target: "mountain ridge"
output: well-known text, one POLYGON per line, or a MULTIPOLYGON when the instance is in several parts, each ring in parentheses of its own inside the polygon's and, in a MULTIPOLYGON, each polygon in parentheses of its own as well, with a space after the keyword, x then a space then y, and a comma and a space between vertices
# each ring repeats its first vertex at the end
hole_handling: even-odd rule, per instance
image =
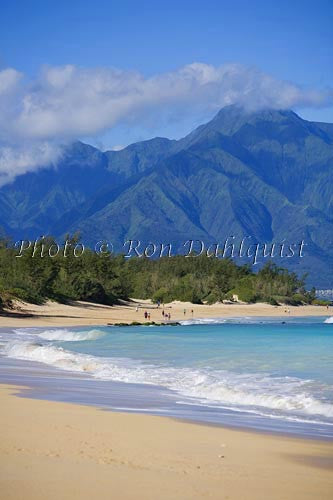
POLYGON ((156 138, 127 146, 122 151, 102 151, 78 141, 67 149, 57 169, 47 168, 18 177, 12 184, 0 188, 0 225, 15 238, 35 238, 42 234, 52 234, 58 238, 69 232, 81 231, 83 240, 90 244, 99 239, 111 240, 119 250, 124 239, 137 239, 145 241, 172 241, 176 246, 189 239, 203 239, 210 242, 222 240, 234 234, 240 237, 251 235, 253 240, 264 243, 276 240, 307 240, 309 254, 307 260, 295 259, 279 263, 299 272, 309 272, 309 283, 322 287, 330 286, 333 281, 333 247, 330 234, 333 234, 333 125, 306 121, 290 110, 266 110, 248 113, 236 106, 228 106, 219 111, 213 119, 179 140, 156 138))

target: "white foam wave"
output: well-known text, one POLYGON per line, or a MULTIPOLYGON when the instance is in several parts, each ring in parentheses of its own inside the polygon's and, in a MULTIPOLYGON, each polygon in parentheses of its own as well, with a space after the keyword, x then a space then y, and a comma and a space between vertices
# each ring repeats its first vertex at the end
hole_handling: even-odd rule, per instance
POLYGON ((184 326, 198 325, 221 324, 229 323, 236 324, 250 324, 273 323, 278 323, 286 319, 285 318, 275 317, 258 317, 252 316, 254 317, 241 316, 243 317, 227 317, 221 318, 217 317, 213 318, 195 318, 184 320, 179 321, 180 324, 184 326))
POLYGON ((331 324, 333 324, 333 316, 330 317, 324 320, 324 323, 331 324))
POLYGON ((283 416, 283 412, 291 412, 297 415, 318 415, 328 418, 333 418, 333 406, 313 395, 313 382, 290 377, 275 377, 259 374, 239 374, 223 370, 199 369, 149 365, 132 360, 117 358, 102 358, 94 356, 71 352, 55 345, 13 341, 7 344, 5 349, 7 356, 14 358, 42 362, 64 370, 86 373, 98 379, 119 381, 123 382, 159 385, 175 391, 184 396, 225 407, 229 405, 241 408, 245 411, 257 408, 273 411, 277 415, 283 416))
POLYGON ((226 319, 218 318, 196 318, 198 319, 184 320, 180 321, 179 323, 184 326, 196 325, 215 324, 221 324, 226 322, 227 321, 226 319))
POLYGON ((95 340, 105 335, 101 330, 93 329, 89 331, 75 331, 64 329, 58 329, 54 330, 46 330, 36 335, 41 338, 45 340, 53 341, 74 342, 78 341, 95 340))

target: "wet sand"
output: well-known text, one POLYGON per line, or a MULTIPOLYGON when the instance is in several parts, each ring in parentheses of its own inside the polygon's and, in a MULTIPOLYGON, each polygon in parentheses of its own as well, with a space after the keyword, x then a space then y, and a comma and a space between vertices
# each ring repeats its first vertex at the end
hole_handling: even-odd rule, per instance
POLYGON ((331 499, 333 492, 333 444, 329 442, 301 439, 247 432, 183 422, 161 417, 106 412, 95 408, 63 403, 33 400, 14 396, 18 388, 1 385, 0 390, 0 497, 5 500, 31 500, 102 499, 171 500, 220 499, 239 500, 284 500, 331 499))

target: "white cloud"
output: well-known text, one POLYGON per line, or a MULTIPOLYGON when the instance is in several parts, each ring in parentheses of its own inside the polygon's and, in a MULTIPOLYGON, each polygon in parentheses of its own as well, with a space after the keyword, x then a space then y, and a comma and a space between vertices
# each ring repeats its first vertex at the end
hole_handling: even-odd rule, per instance
POLYGON ((17 85, 22 75, 18 72, 11 68, 9 68, 4 70, 0 71, 0 97, 2 93, 3 94, 7 94, 11 92, 17 85))
POLYGON ((4 183, 18 175, 57 160, 60 150, 60 145, 80 137, 97 135, 121 123, 139 124, 146 120, 165 120, 165 117, 205 111, 216 111, 227 104, 238 103, 250 109, 270 108, 313 107, 323 107, 333 104, 332 90, 304 89, 292 83, 275 79, 257 69, 236 64, 229 64, 218 67, 201 63, 193 63, 175 71, 146 78, 139 73, 110 68, 86 69, 70 65, 59 67, 45 67, 34 81, 26 80, 22 74, 11 68, 0 71, 0 183, 4 183))
POLYGON ((27 144, 25 143, 18 145, 17 147, 4 145, 0 148, 0 187, 14 180, 16 176, 36 170, 42 166, 46 167, 50 165, 55 165, 57 160, 61 157, 62 151, 62 147, 51 141, 34 141, 27 144))

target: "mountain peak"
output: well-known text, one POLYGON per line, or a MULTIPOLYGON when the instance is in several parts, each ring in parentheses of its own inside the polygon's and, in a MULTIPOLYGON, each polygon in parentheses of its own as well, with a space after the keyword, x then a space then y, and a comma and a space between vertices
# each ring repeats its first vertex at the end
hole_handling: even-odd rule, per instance
POLYGON ((300 121, 301 119, 296 113, 291 110, 272 109, 268 108, 255 111, 244 108, 238 105, 230 105, 221 109, 208 125, 226 135, 232 135, 246 123, 255 124, 262 121, 266 122, 281 123, 289 121, 300 121))
POLYGON ((332 273, 327 270, 333 258, 332 249, 327 243, 327 235, 332 233, 332 199, 331 195, 333 154, 333 124, 320 124, 304 120, 289 110, 263 109, 255 111, 233 105, 221 109, 212 120, 179 141, 157 138, 131 145, 120 151, 104 152, 81 142, 73 143, 63 154, 56 169, 45 169, 19 176, 12 184, 0 187, 0 226, 15 238, 35 238, 37 234, 52 234, 56 237, 79 230, 87 243, 95 244, 98 238, 111 240, 117 249, 127 239, 172 241, 176 248, 189 238, 217 242, 229 234, 240 236, 249 235, 259 242, 281 241, 287 234, 290 242, 307 241, 308 258, 301 261, 290 259, 282 263, 299 272, 308 272, 313 283, 326 287, 332 281, 332 273), (217 208, 223 208, 222 217, 217 208))
POLYGON ((287 109, 283 110, 275 109, 262 109, 255 111, 247 109, 237 104, 232 104, 224 107, 214 116, 212 120, 205 124, 200 126, 181 141, 182 146, 185 145, 190 146, 208 136, 208 134, 217 133, 227 136, 233 136, 238 133, 245 127, 257 128, 263 131, 268 128, 274 128, 278 136, 278 129, 289 128, 296 129, 294 128, 303 129, 302 134, 306 133, 305 131, 311 123, 304 120, 291 110, 287 109))

